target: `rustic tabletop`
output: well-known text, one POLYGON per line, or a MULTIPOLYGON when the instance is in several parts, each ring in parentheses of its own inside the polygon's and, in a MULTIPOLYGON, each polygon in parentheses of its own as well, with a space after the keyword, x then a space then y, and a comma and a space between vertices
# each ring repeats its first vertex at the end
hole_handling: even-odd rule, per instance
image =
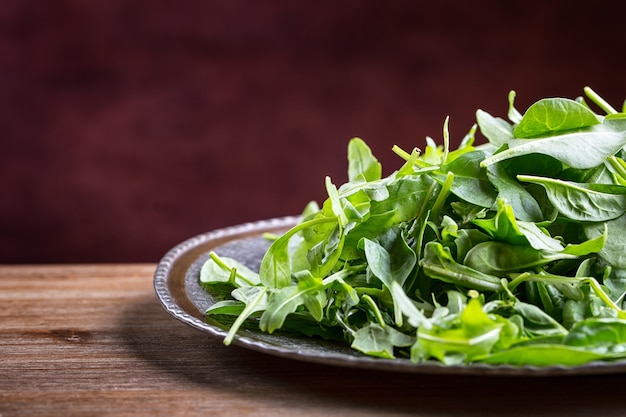
POLYGON ((152 280, 156 264, 131 264, 127 265, 108 265, 0 266, 0 416, 148 415, 152 416, 205 415, 230 416, 393 416, 404 415, 427 416, 585 416, 611 416, 626 415, 623 392, 626 375, 549 376, 536 377, 428 375, 397 373, 337 367, 290 360, 232 346, 226 347, 222 342, 180 322, 164 311, 155 294, 152 280))

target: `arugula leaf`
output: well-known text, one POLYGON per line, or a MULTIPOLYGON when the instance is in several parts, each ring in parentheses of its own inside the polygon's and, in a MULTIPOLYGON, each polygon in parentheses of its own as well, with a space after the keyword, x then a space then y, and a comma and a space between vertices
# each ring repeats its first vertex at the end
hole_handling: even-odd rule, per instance
MULTIPOLYGON (((241 301, 246 306, 232 325, 227 335, 224 340, 224 344, 228 345, 231 343, 242 324, 253 314, 260 311, 266 311, 267 306, 268 290, 267 288, 259 286, 249 286, 236 289, 232 292, 233 297, 237 300, 241 301)), ((209 315, 211 311, 209 308, 209 315)))
POLYGON ((289 240, 297 233, 308 228, 324 223, 337 223, 337 218, 323 218, 316 218, 301 223, 290 230, 274 241, 264 256, 261 263, 259 273, 261 283, 270 288, 281 288, 291 285, 291 261, 289 251, 289 240))
POLYGON ((471 299, 461 313, 429 329, 422 327, 418 330, 416 343, 412 348, 411 354, 413 359, 417 361, 434 357, 446 364, 454 364, 470 362, 475 358, 487 354, 498 341, 503 325, 492 319, 482 310, 481 303, 476 299, 471 299))
POLYGON ((383 358, 394 359, 394 347, 400 347, 411 346, 414 342, 415 338, 400 332, 392 327, 388 326, 383 327, 376 323, 369 323, 354 333, 354 338, 351 347, 366 354, 383 358))
POLYGON ((371 271, 391 292, 395 307, 395 321, 398 326, 402 326, 402 310, 398 307, 399 302, 394 295, 397 293, 399 286, 401 288, 416 264, 416 256, 414 251, 407 245, 405 240, 397 229, 390 229, 393 234, 388 245, 391 253, 384 247, 380 244, 368 239, 364 239, 364 251, 367 262, 371 271), (398 287, 394 286, 394 283, 398 284, 398 287))
POLYGON ((206 285, 218 283, 231 283, 238 286, 245 285, 256 285, 260 283, 259 274, 253 271, 249 268, 236 260, 229 257, 220 257, 212 251, 210 257, 203 265, 200 272, 200 282, 206 285))
POLYGON ((301 305, 306 305, 313 316, 318 321, 322 319, 322 312, 325 301, 323 298, 325 294, 323 291, 324 287, 321 279, 309 275, 302 279, 298 282, 297 286, 291 286, 283 287, 273 293, 269 300, 266 308, 260 320, 260 330, 271 333, 282 326, 287 316, 295 311, 301 305))
POLYGON ((348 178, 349 182, 365 182, 378 180, 381 178, 382 166, 373 155, 370 149, 361 138, 355 138, 349 142, 348 149, 348 158, 349 162, 348 173, 348 178))

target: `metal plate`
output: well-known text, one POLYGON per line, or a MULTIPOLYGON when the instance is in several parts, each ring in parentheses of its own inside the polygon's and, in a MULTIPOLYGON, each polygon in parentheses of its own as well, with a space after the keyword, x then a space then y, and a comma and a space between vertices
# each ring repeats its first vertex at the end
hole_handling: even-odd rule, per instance
MULTIPOLYGON (((202 234, 185 241, 171 249, 159 263, 154 275, 154 285, 157 295, 165 309, 180 321, 218 338, 224 338, 227 333, 227 324, 205 319, 204 311, 216 301, 198 285, 199 271, 211 250, 222 256, 230 256, 257 271, 263 255, 269 246, 269 242, 263 237, 263 233, 281 233, 296 224, 298 217, 283 217, 234 226, 202 234)), ((557 366, 541 367, 478 364, 449 366, 437 362, 413 363, 407 359, 381 359, 364 355, 344 345, 298 335, 275 333, 271 335, 250 328, 242 329, 234 339, 233 344, 265 353, 297 360, 341 366, 400 372, 428 374, 512 376, 546 376, 619 373, 626 372, 626 361, 614 362, 598 362, 572 367, 557 366)))

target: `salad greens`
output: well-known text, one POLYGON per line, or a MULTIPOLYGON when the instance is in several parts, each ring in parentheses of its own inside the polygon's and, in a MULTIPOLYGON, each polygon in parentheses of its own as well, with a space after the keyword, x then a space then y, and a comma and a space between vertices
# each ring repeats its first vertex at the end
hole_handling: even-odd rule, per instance
POLYGON ((207 316, 233 316, 235 320, 224 342, 229 345, 244 322, 255 321, 262 332, 296 330, 309 336, 343 341, 364 354, 385 358, 405 357, 417 363, 433 359, 448 364, 481 363, 523 365, 578 365, 597 360, 626 359, 626 148, 626 105, 618 112, 588 87, 584 99, 546 98, 535 103, 522 115, 514 106, 515 92, 510 92, 507 119, 498 118, 478 109, 475 123, 456 149, 450 149, 447 118, 444 124, 442 145, 427 137, 425 150, 392 148, 402 161, 400 168, 383 178, 381 165, 364 141, 355 137, 348 144, 348 182, 338 187, 326 177, 327 199, 320 206, 313 202, 306 207, 297 226, 274 238, 256 273, 234 259, 211 253, 198 278, 207 292, 226 286, 231 295, 209 307, 207 316), (478 128, 487 142, 475 145, 478 128))

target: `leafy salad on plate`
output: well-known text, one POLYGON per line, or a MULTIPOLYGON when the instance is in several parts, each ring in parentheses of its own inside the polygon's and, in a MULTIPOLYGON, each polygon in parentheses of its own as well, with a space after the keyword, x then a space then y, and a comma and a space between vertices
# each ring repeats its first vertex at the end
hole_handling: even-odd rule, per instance
POLYGON ((226 295, 205 312, 208 317, 232 316, 232 324, 224 342, 229 345, 243 324, 253 321, 261 332, 296 331, 306 336, 340 341, 367 355, 385 358, 407 358, 414 362, 437 361, 450 365, 477 363, 546 366, 556 365, 575 366, 595 361, 626 360, 626 102, 618 111, 588 87, 584 96, 576 99, 548 98, 537 101, 522 114, 514 107, 515 92, 509 93, 507 118, 496 117, 478 109, 475 124, 456 148, 451 150, 447 118, 444 123, 442 144, 427 137, 425 150, 393 148, 401 163, 393 173, 383 177, 381 165, 363 139, 355 138, 348 143, 348 181, 338 186, 328 176, 325 181, 328 198, 320 205, 312 201, 303 211, 298 223, 281 235, 266 236, 272 242, 262 260, 258 272, 229 257, 212 252, 200 271, 200 285, 208 292, 227 287, 226 295), (487 140, 477 145, 477 131, 487 140))

